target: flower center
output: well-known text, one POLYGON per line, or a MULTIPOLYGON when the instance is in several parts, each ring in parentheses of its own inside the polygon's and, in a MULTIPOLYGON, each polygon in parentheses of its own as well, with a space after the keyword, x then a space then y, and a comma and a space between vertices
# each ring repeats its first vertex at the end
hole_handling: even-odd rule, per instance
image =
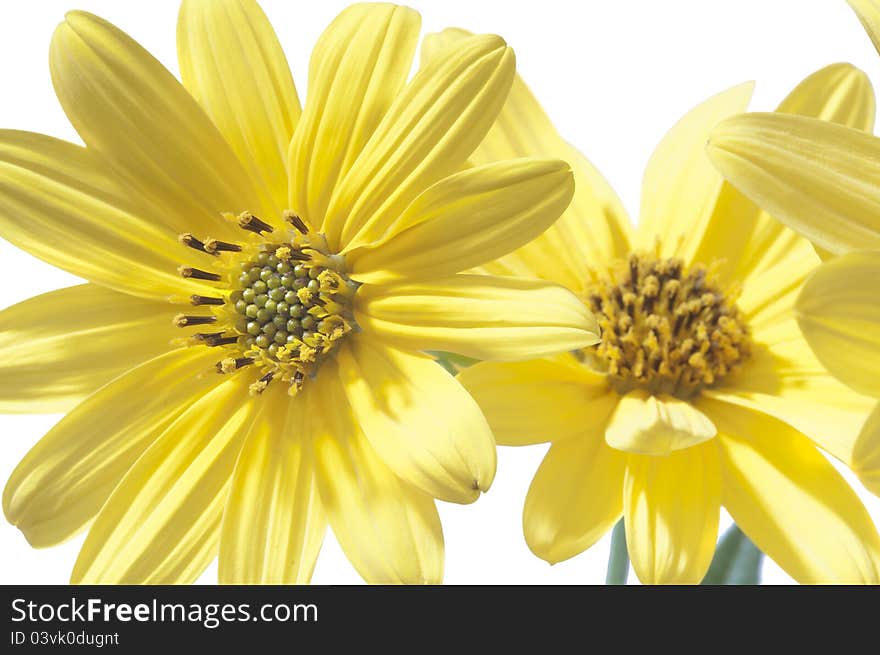
POLYGON ((275 379, 289 384, 291 395, 299 391, 307 378, 313 376, 340 339, 355 327, 350 302, 358 286, 345 275, 344 257, 329 252, 326 239, 291 212, 285 212, 285 220, 295 229, 275 240, 273 227, 246 211, 238 217, 239 226, 262 238, 244 243, 228 243, 210 239, 200 240, 190 234, 180 235, 181 243, 212 257, 216 272, 181 266, 181 275, 218 283, 218 297, 191 296, 192 305, 208 307, 212 313, 205 315, 177 315, 174 320, 179 327, 210 325, 218 331, 196 333, 187 340, 188 344, 222 348, 227 352, 216 364, 217 372, 227 374, 253 365, 261 376, 250 386, 253 393, 261 393, 275 379))
POLYGON ((600 345, 582 351, 580 355, 596 368, 606 372, 615 388, 623 394, 635 389, 643 389, 653 394, 668 394, 687 399, 715 384, 734 371, 750 356, 751 344, 748 327, 737 304, 738 289, 722 290, 708 267, 699 264, 686 269, 682 261, 674 258, 666 259, 647 254, 632 254, 627 261, 616 264, 605 278, 596 277, 587 288, 587 303, 597 317, 603 333, 600 345))

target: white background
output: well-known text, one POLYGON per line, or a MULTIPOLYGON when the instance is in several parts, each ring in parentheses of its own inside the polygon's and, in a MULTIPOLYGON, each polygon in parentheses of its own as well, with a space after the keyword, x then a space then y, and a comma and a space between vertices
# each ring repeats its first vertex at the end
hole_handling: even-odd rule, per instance
MULTIPOLYGON (((547 109, 560 131, 602 170, 623 199, 632 216, 636 216, 642 170, 654 145, 683 113, 708 96, 744 80, 758 80, 753 108, 770 111, 799 80, 818 68, 837 61, 850 61, 880 83, 880 59, 844 0, 634 0, 629 2, 558 0, 413 0, 411 4, 422 13, 425 32, 452 26, 502 34, 516 50, 519 69, 547 109)), ((175 39, 177 1, 123 2, 111 0, 44 0, 40 2, 0 1, 0 127, 30 130, 79 141, 54 98, 47 65, 50 36, 67 9, 84 9, 102 16, 124 29, 177 74, 175 39)), ((521 533, 521 507, 528 485, 547 446, 518 449, 501 448, 497 478, 491 491, 472 506, 439 505, 446 539, 446 583, 599 583, 603 582, 609 537, 582 555, 552 567, 530 554, 521 533)), ((348 3, 340 1, 302 2, 263 0, 263 6, 284 45, 301 97, 305 96, 307 64, 311 46, 328 22, 348 3)), ((0 583, 66 583, 82 538, 48 550, 32 550, 17 530, 0 521, 0 583)), ((0 240, 0 308, 41 293, 79 281, 0 240)), ((4 483, 19 459, 60 416, 0 416, 0 483, 4 483)), ((316 583, 360 583, 329 531, 313 578, 316 583)), ((765 564, 765 583, 791 581, 773 562, 765 564)), ((880 501, 858 488, 876 522, 880 522, 880 501)), ((200 580, 214 583, 217 568, 211 567, 200 580)))

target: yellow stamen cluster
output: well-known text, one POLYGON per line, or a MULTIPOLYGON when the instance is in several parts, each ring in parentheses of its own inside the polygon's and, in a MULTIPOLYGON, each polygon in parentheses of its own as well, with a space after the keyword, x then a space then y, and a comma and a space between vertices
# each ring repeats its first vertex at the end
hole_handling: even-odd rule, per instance
POLYGON ((601 344, 580 353, 596 368, 606 372, 615 388, 622 393, 638 388, 657 394, 669 394, 688 399, 704 388, 714 385, 741 365, 750 355, 751 344, 747 325, 736 303, 737 290, 722 290, 709 269, 701 264, 685 269, 681 260, 646 254, 634 254, 614 267, 606 277, 595 276, 587 291, 587 304, 597 316, 602 332, 601 344))
POLYGON ((182 275, 217 283, 229 289, 215 297, 192 296, 192 305, 209 306, 212 313, 207 315, 177 315, 174 323, 180 327, 211 324, 217 331, 196 334, 188 339, 191 344, 225 348, 229 354, 216 363, 218 373, 229 374, 253 365, 263 375, 250 386, 253 393, 262 393, 275 379, 288 383, 292 394, 301 388, 306 378, 312 376, 340 339, 355 327, 350 303, 358 286, 345 275, 343 257, 329 253, 325 236, 313 231, 296 215, 286 211, 285 218, 295 229, 277 240, 271 238, 275 228, 247 212, 236 218, 240 227, 259 236, 262 241, 250 240, 240 244, 230 244, 211 239, 200 240, 190 234, 181 235, 181 243, 212 257, 223 269, 216 272, 181 266, 182 275), (222 253, 235 253, 225 260, 217 256, 222 253))

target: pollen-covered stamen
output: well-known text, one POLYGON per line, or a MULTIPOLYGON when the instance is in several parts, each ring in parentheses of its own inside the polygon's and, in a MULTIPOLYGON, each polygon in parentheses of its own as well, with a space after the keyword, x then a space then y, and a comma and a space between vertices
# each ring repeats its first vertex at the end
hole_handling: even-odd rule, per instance
POLYGON ((218 274, 187 266, 182 266, 177 269, 183 278, 190 278, 216 282, 222 280, 222 276, 218 274))
POLYGON ((202 252, 207 252, 205 248, 205 244, 190 233, 184 233, 177 236, 180 243, 186 246, 202 252))
POLYGON ((217 316, 213 315, 203 316, 198 316, 179 314, 174 317, 173 322, 177 327, 185 327, 210 324, 217 322, 217 316))
POLYGON ((283 217, 284 221, 291 225, 303 235, 308 234, 309 228, 300 216, 289 210, 285 210, 283 217))
POLYGON ((623 393, 640 387, 656 394, 667 394, 688 398, 713 385, 735 370, 750 356, 751 344, 748 328, 736 302, 738 290, 722 290, 708 267, 699 264, 686 270, 681 260, 660 258, 654 255, 634 254, 625 262, 619 263, 608 277, 594 279, 588 288, 586 301, 599 320, 603 338, 599 345, 581 352, 598 368, 606 371, 613 385, 623 393))
POLYGON ((210 254, 215 255, 221 252, 239 252, 243 249, 240 244, 221 241, 211 238, 207 238, 204 243, 204 251, 210 254))
POLYGON ((238 217, 238 224, 241 228, 255 233, 256 234, 260 235, 264 232, 269 233, 273 232, 274 228, 269 224, 265 222, 250 212, 243 212, 238 217))
POLYGON ((230 357, 222 360, 215 365, 218 373, 226 374, 231 373, 254 363, 254 359, 250 357, 242 357, 234 358, 230 357))
POLYGON ((238 342, 238 335, 226 335, 222 333, 217 335, 204 339, 205 343, 209 346, 214 347, 234 344, 238 342))

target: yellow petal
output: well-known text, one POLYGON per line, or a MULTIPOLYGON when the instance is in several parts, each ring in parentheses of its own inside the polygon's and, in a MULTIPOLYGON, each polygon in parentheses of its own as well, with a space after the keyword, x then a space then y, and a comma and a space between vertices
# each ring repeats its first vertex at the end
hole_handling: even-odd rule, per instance
POLYGON ((713 438, 717 431, 710 420, 691 403, 669 396, 656 396, 640 390, 634 390, 623 396, 605 432, 605 439, 611 447, 627 452, 648 455, 668 455, 674 451, 691 447, 713 438))
POLYGON ((880 249, 880 139, 861 131, 809 118, 776 114, 749 114, 724 121, 713 132, 708 147, 713 163, 732 184, 774 216, 819 246, 833 253, 862 249, 880 249))
POLYGON ((690 262, 712 215, 723 181, 706 156, 705 143, 711 130, 720 120, 745 110, 752 96, 753 84, 747 83, 736 86, 710 98, 685 115, 665 136, 652 155, 643 177, 640 217, 635 242, 636 249, 652 251, 659 238, 661 256, 679 256, 690 262))
POLYGON ((177 35, 178 56, 183 84, 210 116, 247 170, 261 197, 263 207, 278 215, 287 207, 287 158, 289 144, 301 112, 300 103, 284 53, 268 19, 254 0, 184 0, 180 10, 177 35))
POLYGON ((74 274, 124 292, 162 300, 173 294, 204 293, 205 286, 189 280, 182 280, 176 271, 181 249, 176 232, 139 212, 144 207, 130 202, 127 192, 108 178, 108 170, 93 153, 84 148, 46 136, 25 132, 0 130, 0 234, 15 245, 50 263, 74 274))
POLYGON ((880 397, 880 306, 877 284, 880 279, 880 252, 855 252, 828 261, 811 276, 799 296, 796 308, 799 324, 807 341, 823 365, 839 379, 861 393, 880 397))
POLYGON ((463 370, 457 375, 457 379, 477 402, 487 419, 498 444, 510 446, 527 445, 559 440, 583 434, 594 425, 597 416, 609 414, 612 408, 607 405, 617 402, 617 394, 610 390, 604 377, 591 371, 567 354, 556 358, 513 363, 480 362, 463 370))
POLYGON ((866 421, 859 436, 853 455, 853 469, 863 484, 875 495, 880 495, 880 403, 878 403, 866 421))
POLYGON ((350 264, 353 278, 364 283, 379 284, 402 280, 447 276, 478 265, 510 252, 541 234, 558 218, 570 201, 574 190, 574 183, 569 165, 559 160, 518 159, 472 168, 441 180, 417 197, 390 230, 391 239, 350 252, 350 264))
POLYGON ((406 82, 420 30, 420 16, 409 8, 386 4, 360 3, 345 9, 328 27, 314 48, 310 65, 308 92, 304 112, 290 145, 290 206, 316 227, 322 226, 333 246, 337 245, 345 216, 326 212, 331 197, 360 154, 406 82))
POLYGON ((322 370, 310 414, 310 432, 314 442, 316 473, 322 503, 337 539, 352 564, 368 583, 437 584, 442 581, 444 551, 442 529, 434 501, 431 497, 398 478, 380 459, 361 430, 344 396, 334 380, 324 383, 330 377, 322 370))
POLYGON ((93 284, 87 284, 51 292, 29 299, 0 312, 0 413, 50 413, 67 411, 88 395, 123 372, 170 349, 170 340, 179 336, 179 330, 171 325, 169 305, 120 294, 93 284))
POLYGON ((127 472, 100 511, 82 547, 71 577, 72 584, 172 584, 193 582, 217 554, 221 517, 228 487, 238 453, 253 421, 258 401, 248 396, 248 377, 240 375, 217 386, 192 405, 162 433, 127 472))
POLYGON ((714 555, 719 522, 721 483, 717 450, 713 442, 671 453, 668 457, 633 455, 628 456, 623 488, 624 510, 628 551, 636 573, 643 584, 697 584, 702 581, 714 555))
MULTIPOLYGON (((718 273, 731 281, 738 282, 776 266, 786 269, 791 267, 789 259, 800 246, 798 236, 752 202, 728 183, 722 187, 713 216, 694 257, 695 261, 709 262, 715 260, 718 273)), ((869 79, 863 72, 848 64, 832 64, 810 75, 795 88, 777 108, 777 112, 809 116, 867 131, 872 131, 875 112, 875 98, 869 79)))
POLYGON ((219 581, 223 584, 301 584, 309 582, 325 534, 326 520, 319 499, 308 433, 306 395, 312 391, 308 386, 292 400, 283 385, 275 385, 262 395, 262 408, 252 427, 236 463, 222 522, 219 553, 219 581))
MULTIPOLYGON (((586 278, 586 267, 625 257, 630 249, 632 227, 620 200, 602 176, 587 159, 564 141, 524 81, 517 75, 502 111, 484 139, 468 160, 480 164, 526 156, 559 158, 569 163, 573 169, 576 189, 572 203, 559 220, 539 237, 512 254, 502 258, 500 264, 517 274, 530 274, 540 278, 555 281, 575 291, 580 291, 586 278)), ((443 51, 470 36, 466 31, 448 28, 441 33, 428 35, 424 40, 421 51, 423 65, 435 60, 443 51)))
POLYGON ((847 0, 848 3, 856 13, 878 51, 880 53, 880 2, 877 0, 847 0))
POLYGON ((354 413, 372 447, 388 467, 403 479, 435 497, 452 502, 466 503, 475 501, 480 491, 487 491, 494 477, 496 464, 495 445, 489 426, 474 400, 443 368, 430 358, 386 348, 367 339, 352 339, 349 345, 341 348, 338 357, 340 380, 354 413))
POLYGON ((325 224, 331 242, 352 248, 380 239, 411 202, 429 186, 460 169, 493 123, 505 100, 513 79, 515 66, 513 53, 499 37, 486 35, 467 39, 437 61, 422 69, 397 97, 361 153, 358 163, 335 190, 328 209, 325 224))
POLYGON ((804 436, 780 421, 757 412, 706 400, 702 406, 719 428, 718 442, 723 477, 722 502, 738 525, 760 549, 773 559, 790 575, 800 583, 878 583, 880 579, 880 539, 869 515, 854 492, 840 475, 804 436))
POLYGON ((806 435, 822 448, 848 465, 852 465, 860 428, 873 405, 873 399, 857 394, 833 377, 817 359, 799 332, 795 320, 789 320, 785 329, 779 329, 775 341, 761 343, 754 348, 750 359, 739 372, 730 378, 718 389, 705 390, 705 395, 769 414, 791 425, 806 435))
POLYGON ((623 504, 622 493, 626 455, 607 446, 602 437, 602 428, 608 417, 608 411, 598 413, 588 427, 593 429, 581 435, 552 444, 530 486, 523 511, 523 529, 528 546, 537 556, 553 564, 577 555, 592 545, 608 531, 620 518, 623 504))
POLYGON ((517 360, 536 358, 585 347, 598 342, 599 329, 593 316, 579 299, 567 290, 554 284, 535 280, 461 274, 431 282, 381 286, 363 285, 355 298, 355 318, 363 330, 394 347, 411 350, 431 350, 453 352, 478 359, 517 360))
POLYGON ((221 217, 220 213, 260 209, 259 197, 238 159, 209 118, 184 88, 161 64, 129 37, 106 21, 85 12, 70 12, 55 31, 50 52, 50 67, 56 92, 66 114, 87 146, 99 154, 139 197, 150 199, 167 225, 178 232, 210 233, 216 237, 238 236, 240 232, 221 217))
POLYGON ((196 349, 173 351, 149 361, 114 380, 96 392, 67 415, 32 448, 12 473, 3 493, 3 508, 8 521, 20 528, 31 544, 38 547, 54 545, 76 534, 95 516, 119 481, 143 452, 181 413, 219 381, 217 375, 207 378, 199 376, 210 364, 212 355, 196 349))

